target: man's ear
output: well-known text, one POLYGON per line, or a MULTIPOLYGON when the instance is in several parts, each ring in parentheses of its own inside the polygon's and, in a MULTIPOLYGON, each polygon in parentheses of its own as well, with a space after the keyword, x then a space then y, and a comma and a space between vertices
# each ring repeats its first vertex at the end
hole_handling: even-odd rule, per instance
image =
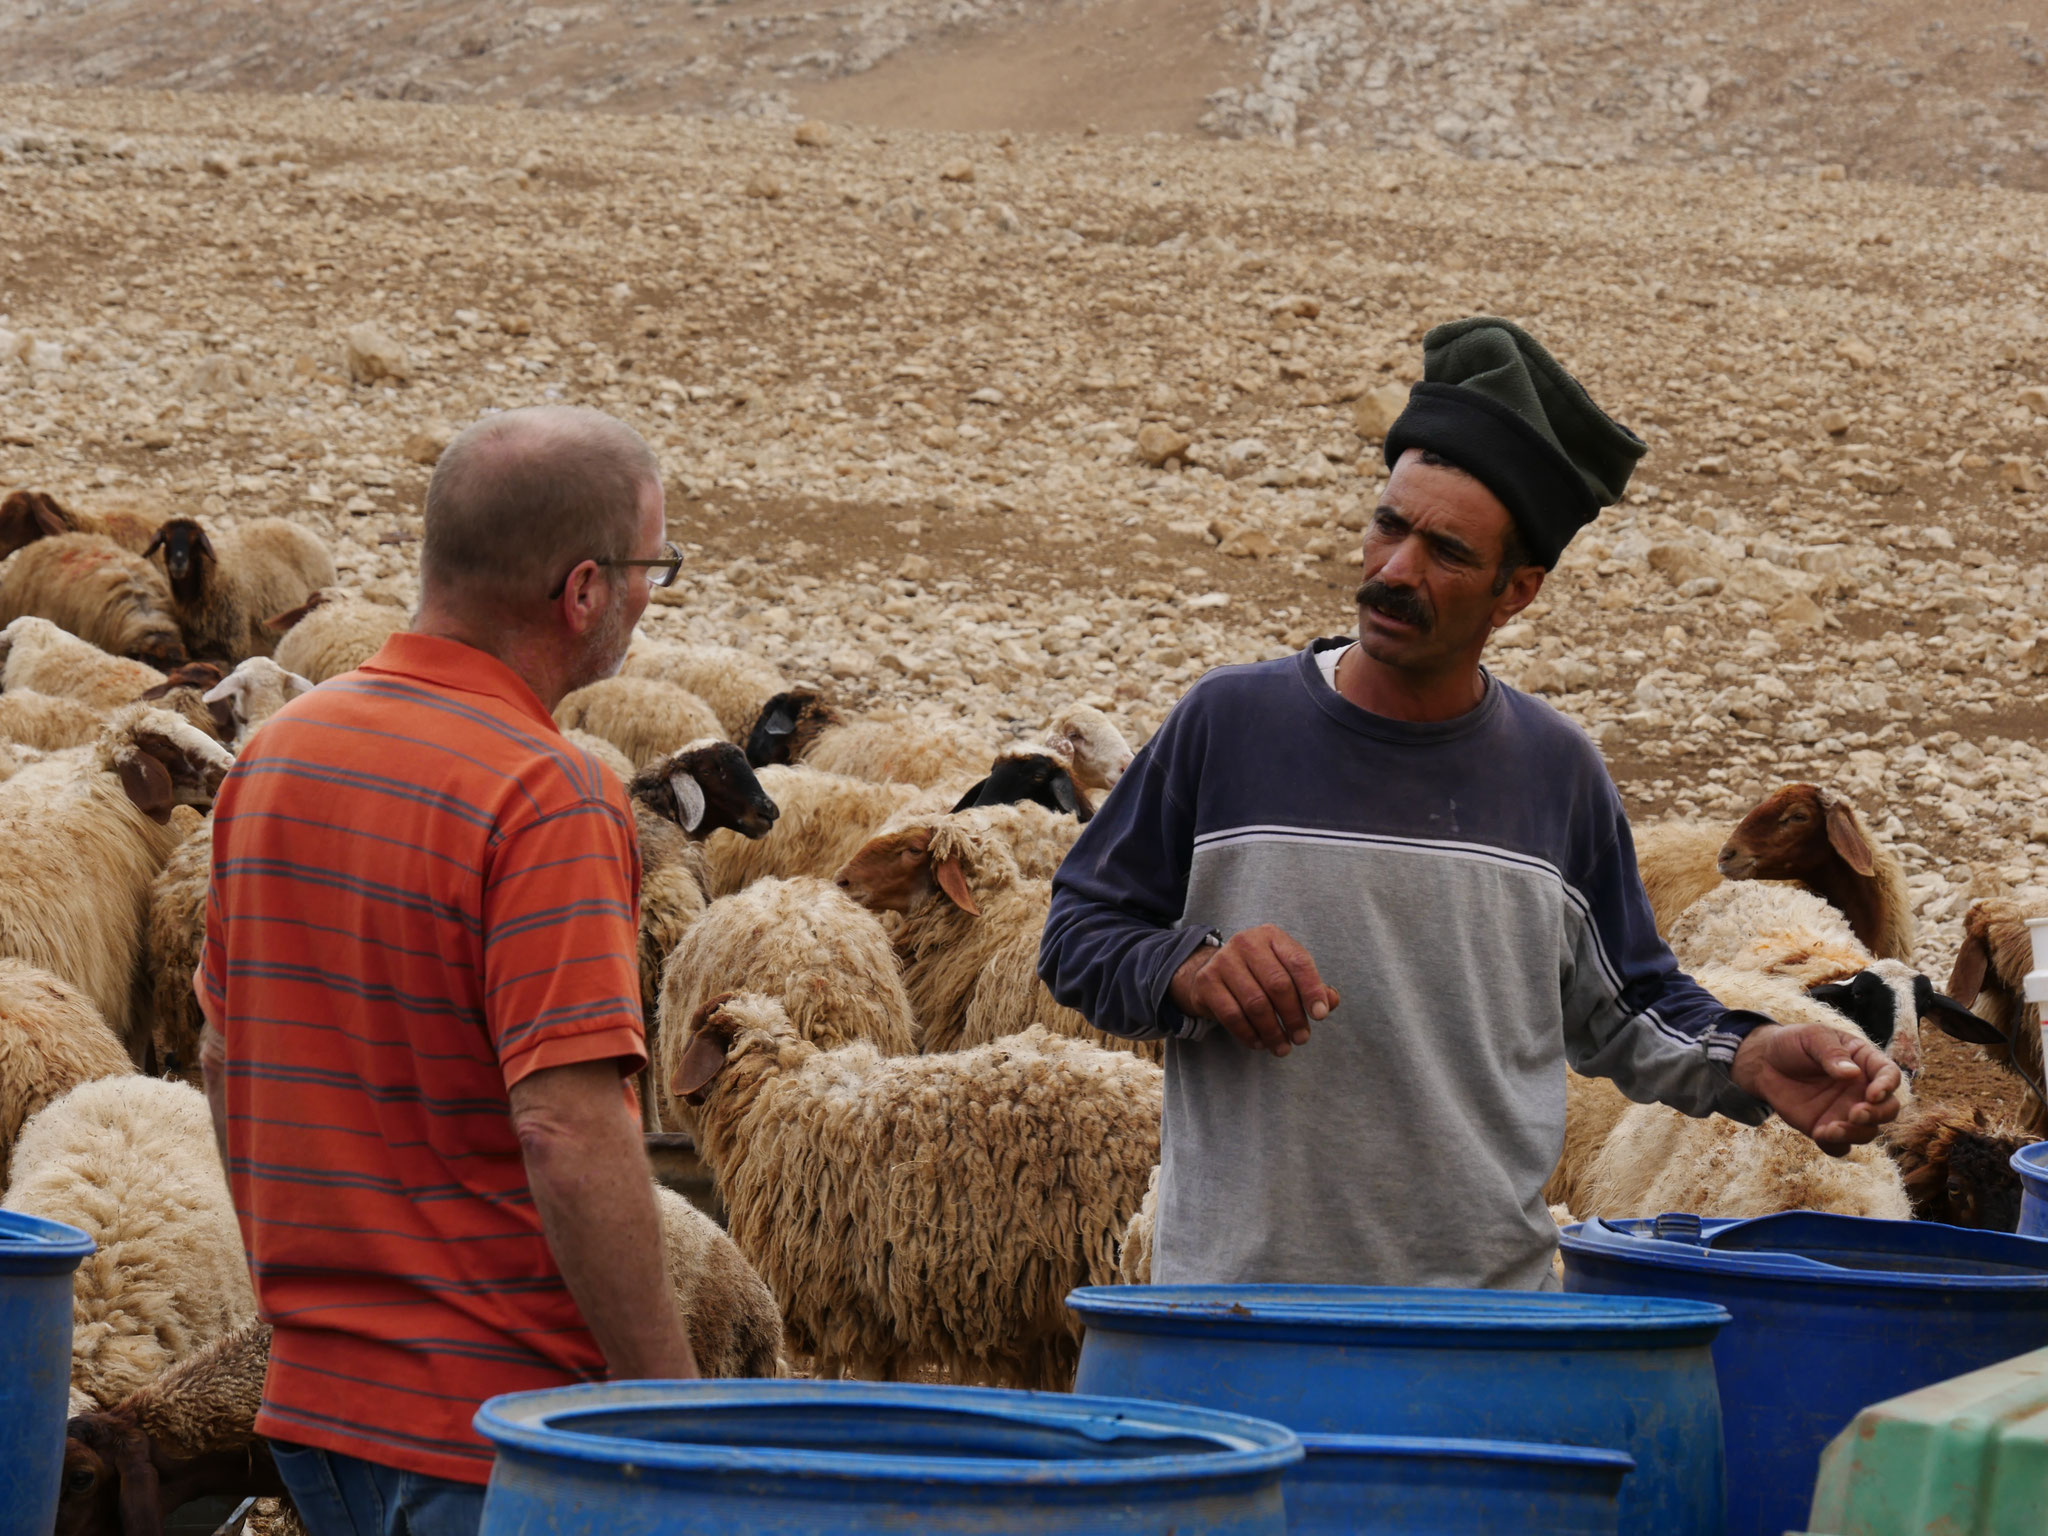
POLYGON ((1549 573, 1541 564, 1529 563, 1516 568, 1510 575, 1507 585, 1494 601, 1491 617, 1492 626, 1497 629, 1510 622, 1534 602, 1540 592, 1549 573))
POLYGON ((958 857, 954 856, 935 862, 933 872, 937 886, 957 908, 969 915, 977 917, 981 915, 967 882, 958 857))

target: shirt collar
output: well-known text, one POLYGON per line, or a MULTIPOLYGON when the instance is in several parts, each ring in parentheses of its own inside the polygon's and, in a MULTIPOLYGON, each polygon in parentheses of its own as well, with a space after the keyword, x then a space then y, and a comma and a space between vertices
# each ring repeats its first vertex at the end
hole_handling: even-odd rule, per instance
POLYGON ((465 643, 442 637, 402 632, 391 635, 377 652, 360 666, 362 671, 405 677, 454 691, 495 697, 553 730, 557 724, 525 681, 498 658, 465 643))

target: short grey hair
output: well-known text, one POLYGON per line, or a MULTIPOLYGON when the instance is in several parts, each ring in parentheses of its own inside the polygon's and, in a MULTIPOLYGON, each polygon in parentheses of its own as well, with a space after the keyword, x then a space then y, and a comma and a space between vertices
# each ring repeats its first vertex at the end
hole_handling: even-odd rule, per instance
POLYGON ((424 585, 494 602, 538 601, 581 559, 616 560, 632 557, 644 487, 661 484, 658 462, 645 441, 629 425, 599 410, 565 405, 520 408, 492 415, 461 432, 440 455, 426 493, 421 574, 424 585))

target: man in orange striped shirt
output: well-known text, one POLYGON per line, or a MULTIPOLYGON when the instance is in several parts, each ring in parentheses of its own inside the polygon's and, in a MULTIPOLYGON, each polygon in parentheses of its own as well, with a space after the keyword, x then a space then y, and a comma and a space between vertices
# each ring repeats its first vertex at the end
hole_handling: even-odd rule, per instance
POLYGON ((565 693, 616 671, 654 582, 674 579, 657 465, 638 435, 602 413, 553 406, 493 415, 460 435, 440 458, 427 494, 420 613, 363 666, 292 701, 246 744, 216 803, 206 947, 195 984, 210 1023, 202 1058, 257 1294, 275 1335, 259 1427, 314 1536, 453 1536, 476 1531, 492 1457, 470 1424, 478 1403, 495 1393, 588 1380, 696 1375, 685 1327, 667 1282, 651 1178, 625 1077, 646 1061, 634 944, 639 871, 632 819, 617 780, 557 732, 550 713, 565 693))

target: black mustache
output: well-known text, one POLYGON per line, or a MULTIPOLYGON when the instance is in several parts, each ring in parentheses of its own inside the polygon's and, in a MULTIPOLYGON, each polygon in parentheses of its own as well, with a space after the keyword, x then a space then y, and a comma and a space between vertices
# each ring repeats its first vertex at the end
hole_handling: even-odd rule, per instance
POLYGON ((1364 583, 1356 592, 1356 601, 1359 606, 1376 610, 1427 633, 1433 626, 1433 614, 1423 597, 1413 589, 1394 587, 1375 577, 1364 583))

